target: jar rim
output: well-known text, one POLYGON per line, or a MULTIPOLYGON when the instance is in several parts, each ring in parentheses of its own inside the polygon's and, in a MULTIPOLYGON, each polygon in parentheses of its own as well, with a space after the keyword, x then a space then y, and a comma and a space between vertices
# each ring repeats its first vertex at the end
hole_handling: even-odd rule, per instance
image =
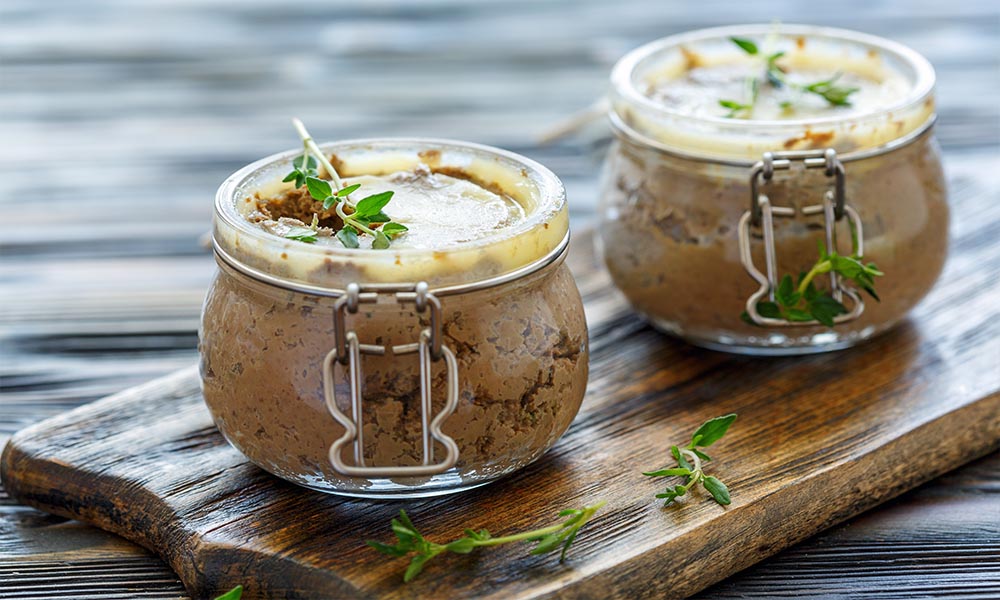
POLYGON ((318 144, 325 154, 336 154, 350 162, 352 157, 405 156, 407 160, 421 161, 421 152, 435 150, 444 158, 468 160, 472 175, 483 165, 508 173, 517 173, 521 193, 530 195, 535 202, 522 220, 483 237, 438 248, 392 247, 384 250, 354 249, 332 245, 316 245, 280 237, 257 227, 245 218, 238 205, 254 185, 276 183, 272 171, 302 153, 301 148, 279 152, 250 163, 226 178, 216 192, 213 243, 231 260, 289 282, 336 289, 346 284, 333 270, 321 268, 335 262, 349 269, 370 264, 378 282, 391 283, 426 279, 437 285, 450 285, 469 281, 462 273, 438 273, 438 277, 417 275, 407 276, 406 265, 418 265, 422 270, 442 257, 456 257, 456 264, 463 265, 473 258, 489 254, 498 255, 505 244, 510 244, 522 237, 530 238, 502 269, 472 277, 478 279, 514 271, 553 251, 568 233, 565 188, 557 176, 542 164, 513 152, 477 143, 437 138, 407 137, 379 137, 343 140, 318 144), (284 269, 295 263, 312 265, 289 274, 271 272, 280 254, 284 269), (487 161, 475 165, 470 161, 487 161))
MULTIPOLYGON (((537 177, 540 197, 550 200, 550 206, 539 206, 528 216, 511 227, 502 229, 498 233, 458 244, 452 247, 465 249, 512 237, 537 225, 549 214, 542 209, 565 203, 565 188, 555 174, 541 163, 513 152, 482 144, 441 138, 421 137, 372 137, 317 143, 321 150, 328 154, 339 148, 390 146, 397 147, 404 146, 458 149, 500 157, 519 164, 537 177)), ((270 155, 246 165, 229 176, 217 190, 215 204, 216 215, 223 219, 230 225, 248 234, 265 238, 277 237, 254 226, 239 215, 232 201, 238 188, 257 172, 276 163, 291 160, 302 153, 301 147, 270 155)), ((318 246, 292 240, 298 244, 297 248, 307 248, 355 257, 360 255, 384 250, 359 249, 318 246)), ((399 253, 426 253, 429 249, 419 248, 399 248, 392 251, 399 253)))
POLYGON ((614 65, 610 79, 613 89, 626 100, 652 113, 671 118, 682 118, 689 122, 721 126, 733 131, 751 131, 764 128, 796 130, 805 127, 829 125, 864 119, 901 110, 923 101, 934 90, 935 72, 929 61, 918 52, 900 43, 881 37, 845 29, 799 24, 750 24, 746 25, 712 27, 682 33, 655 40, 630 51, 614 65), (672 108, 651 98, 636 86, 634 74, 641 65, 666 50, 687 44, 734 36, 766 35, 776 33, 785 36, 806 36, 846 42, 868 47, 893 56, 912 69, 913 77, 910 92, 893 104, 849 115, 799 119, 735 119, 706 115, 695 115, 672 108))
MULTIPOLYGON (((439 297, 458 295, 490 289, 518 281, 548 268, 562 264, 567 257, 570 239, 570 235, 568 231, 561 243, 546 255, 520 268, 501 275, 479 280, 433 288, 427 290, 439 297)), ((276 277, 239 262, 213 242, 213 248, 218 262, 255 281, 285 290, 318 297, 338 298, 349 293, 346 289, 308 285, 276 277)), ((393 293, 411 291, 412 285, 404 284, 363 284, 364 291, 387 293, 393 293)))

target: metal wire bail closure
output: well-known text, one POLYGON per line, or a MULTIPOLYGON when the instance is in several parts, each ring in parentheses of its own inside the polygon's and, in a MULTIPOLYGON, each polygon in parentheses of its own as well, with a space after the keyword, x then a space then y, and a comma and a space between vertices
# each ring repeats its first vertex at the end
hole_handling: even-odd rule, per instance
MULTIPOLYGON (((815 150, 763 153, 762 160, 752 165, 750 174, 751 206, 741 217, 738 227, 740 259, 745 269, 760 286, 746 301, 746 311, 752 321, 759 326, 816 326, 818 321, 790 321, 783 319, 764 317, 757 310, 757 303, 766 296, 773 302, 778 284, 773 220, 774 216, 793 217, 797 214, 794 208, 773 206, 767 196, 760 191, 761 182, 768 183, 776 170, 789 170, 794 162, 801 162, 806 169, 823 168, 827 177, 834 179, 832 187, 824 193, 822 204, 803 206, 799 212, 804 216, 822 214, 824 218, 825 244, 829 252, 836 248, 836 223, 846 215, 852 232, 852 242, 859 257, 863 257, 863 232, 859 214, 845 202, 845 169, 833 148, 815 150), (766 275, 754 266, 751 248, 751 227, 760 227, 765 251, 766 275)), ((856 320, 864 312, 864 302, 857 290, 842 283, 840 276, 830 271, 830 293, 835 300, 843 303, 845 295, 849 300, 850 310, 834 319, 834 324, 856 320)))
POLYGON ((330 413, 345 429, 344 434, 331 445, 329 458, 335 471, 343 475, 355 477, 390 477, 425 476, 443 473, 457 464, 459 450, 454 440, 442 432, 441 427, 458 406, 458 372, 455 353, 442 343, 441 302, 430 290, 426 281, 412 285, 367 286, 351 283, 334 305, 334 323, 335 347, 325 356, 323 371, 325 403, 330 413), (422 330, 418 342, 391 347, 394 355, 418 353, 420 370, 422 465, 410 466, 366 466, 364 456, 363 413, 361 354, 385 355, 386 346, 361 344, 355 332, 346 328, 346 313, 357 314, 360 304, 376 302, 380 293, 392 293, 398 303, 413 303, 418 314, 430 310, 430 326, 422 330), (444 358, 446 371, 446 402, 442 410, 432 417, 431 364, 444 358), (347 366, 352 415, 348 417, 337 406, 334 379, 334 361, 347 366), (440 462, 434 463, 434 439, 446 448, 446 456, 440 462), (343 462, 342 449, 352 443, 354 466, 343 462))

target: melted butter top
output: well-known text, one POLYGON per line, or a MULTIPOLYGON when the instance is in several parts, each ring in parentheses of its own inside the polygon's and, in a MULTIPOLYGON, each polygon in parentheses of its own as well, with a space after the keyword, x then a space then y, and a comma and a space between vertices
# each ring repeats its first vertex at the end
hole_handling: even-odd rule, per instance
POLYGON ((512 198, 492 192, 470 181, 432 172, 424 166, 414 170, 379 176, 367 175, 345 178, 345 185, 361 184, 360 188, 350 196, 355 203, 367 196, 391 190, 395 194, 383 211, 394 220, 406 226, 410 230, 393 240, 393 248, 439 249, 484 238, 500 230, 510 227, 525 218, 524 208, 512 198))
POLYGON ((726 117, 731 110, 720 105, 719 100, 728 100, 743 104, 751 104, 752 94, 751 79, 758 78, 757 97, 752 110, 735 113, 737 118, 756 120, 792 120, 831 117, 847 117, 874 112, 894 104, 907 94, 910 85, 901 74, 883 64, 876 54, 861 60, 795 52, 776 61, 785 71, 784 78, 791 84, 778 87, 766 82, 764 61, 750 57, 732 57, 727 60, 706 60, 704 64, 694 64, 678 73, 664 73, 646 82, 646 95, 667 107, 684 114, 706 117, 726 117), (834 78, 836 87, 859 88, 849 98, 849 106, 834 106, 818 95, 796 88, 834 78))
MULTIPOLYGON (((394 192, 392 198, 382 211, 394 221, 405 225, 409 230, 392 239, 392 249, 442 250, 461 244, 485 238, 499 231, 513 226, 526 218, 525 208, 510 196, 493 192, 469 180, 433 172, 424 164, 411 170, 382 175, 362 175, 342 178, 344 186, 360 184, 359 188, 350 195, 351 202, 358 203, 366 197, 388 191, 394 192)), ((273 220, 255 212, 247 217, 264 230, 281 237, 306 225, 302 220, 284 217, 273 220)), ((343 247, 331 228, 319 227, 314 244, 343 247)), ((359 235, 360 248, 371 248, 373 238, 369 235, 359 235)))

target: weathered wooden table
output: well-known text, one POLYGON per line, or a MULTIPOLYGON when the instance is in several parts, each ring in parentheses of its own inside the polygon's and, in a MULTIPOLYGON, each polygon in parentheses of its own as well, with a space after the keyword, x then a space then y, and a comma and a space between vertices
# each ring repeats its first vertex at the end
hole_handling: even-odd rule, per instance
MULTIPOLYGON (((224 176, 250 160, 296 144, 287 117, 300 115, 319 136, 418 135, 456 137, 503 146, 544 161, 566 181, 577 225, 587 222, 596 204, 595 180, 605 142, 600 126, 545 148, 533 141, 545 127, 601 95, 611 62, 632 46, 673 32, 721 23, 778 19, 854 28, 897 39, 925 53, 939 70, 940 137, 955 199, 966 204, 1000 199, 1000 80, 1000 8, 986 0, 955 4, 898 2, 874 6, 855 0, 833 4, 727 3, 710 6, 646 1, 481 3, 473 0, 444 0, 398 9, 381 3, 261 2, 187 4, 151 3, 125 8, 110 2, 39 3, 9 0, 0 9, 0 201, 4 202, 0 271, 0 439, 30 423, 194 362, 197 314, 214 262, 199 242, 209 223, 213 191, 224 176)), ((996 598, 1000 592, 1000 454, 974 463, 702 592, 704 598, 799 596, 927 597, 996 598)), ((155 556, 110 534, 13 504, 0 490, 0 598, 183 598, 185 593, 173 573, 155 556)), ((1000 234, 958 220, 953 233, 960 244, 988 243, 1000 234)), ((998 335, 995 324, 980 333, 998 335)))

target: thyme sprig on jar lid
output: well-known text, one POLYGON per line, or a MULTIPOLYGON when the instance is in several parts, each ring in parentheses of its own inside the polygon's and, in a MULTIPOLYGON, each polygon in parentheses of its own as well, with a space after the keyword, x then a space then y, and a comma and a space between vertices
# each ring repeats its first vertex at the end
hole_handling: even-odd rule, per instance
MULTIPOLYGON (((322 204, 323 211, 333 208, 343 223, 343 227, 335 233, 335 237, 347 248, 360 248, 359 235, 371 235, 373 249, 388 249, 393 239, 405 233, 408 229, 405 225, 393 221, 383 210, 393 197, 394 191, 386 191, 371 195, 355 202, 349 197, 360 188, 361 184, 344 185, 339 174, 305 128, 304 124, 298 119, 293 119, 293 124, 303 142, 303 154, 292 161, 293 170, 284 177, 283 182, 293 182, 296 189, 305 186, 311 197, 322 204), (319 178, 318 168, 321 164, 330 180, 319 178)), ((295 227, 285 234, 287 238, 309 243, 317 242, 318 217, 315 213, 311 227, 295 227)))
MULTIPOLYGON (((801 273, 795 281, 789 273, 783 276, 774 292, 775 301, 762 300, 757 303, 757 311, 762 317, 788 320, 794 322, 808 322, 814 320, 828 327, 834 327, 836 317, 850 311, 827 291, 818 290, 814 282, 816 276, 830 273, 852 282, 876 300, 881 301, 874 288, 875 277, 885 275, 873 262, 863 263, 855 248, 849 256, 840 255, 835 251, 828 252, 821 239, 818 243, 820 257, 809 271, 801 273)), ((740 317, 746 322, 756 324, 745 311, 740 317)))
POLYGON ((397 538, 397 543, 391 545, 376 541, 367 541, 368 545, 383 554, 398 557, 414 554, 404 574, 404 582, 409 582, 419 574, 429 560, 444 552, 468 554, 477 548, 493 546, 517 542, 535 542, 536 546, 530 551, 533 556, 560 550, 560 562, 565 560, 567 552, 581 529, 606 502, 600 501, 580 509, 568 509, 560 512, 558 517, 566 517, 562 522, 547 527, 501 537, 494 537, 486 530, 464 529, 464 536, 446 544, 440 544, 427 540, 414 525, 404 510, 400 510, 399 519, 392 519, 392 529, 397 538))
MULTIPOLYGON (((835 85, 842 75, 838 73, 827 79, 807 84, 792 83, 786 76, 787 72, 777 61, 785 55, 784 50, 765 55, 751 39, 731 37, 731 41, 748 55, 763 58, 763 77, 755 76, 748 77, 749 101, 743 102, 730 99, 719 99, 719 105, 730 110, 725 117, 734 118, 741 114, 750 115, 757 101, 759 86, 765 84, 777 89, 787 88, 804 93, 813 94, 822 98, 832 106, 850 106, 850 95, 858 92, 860 88, 835 85)), ((787 100, 779 104, 785 111, 793 108, 792 102, 787 100)))
POLYGON ((731 503, 730 493, 726 485, 716 477, 705 475, 704 464, 713 460, 701 449, 712 445, 723 437, 737 417, 735 413, 710 419, 701 425, 694 433, 689 444, 683 448, 673 445, 670 449, 670 454, 677 466, 643 473, 646 477, 683 477, 683 483, 667 487, 664 492, 655 495, 665 501, 665 506, 675 502, 677 498, 684 496, 693 488, 700 484, 718 504, 726 506, 731 503))

